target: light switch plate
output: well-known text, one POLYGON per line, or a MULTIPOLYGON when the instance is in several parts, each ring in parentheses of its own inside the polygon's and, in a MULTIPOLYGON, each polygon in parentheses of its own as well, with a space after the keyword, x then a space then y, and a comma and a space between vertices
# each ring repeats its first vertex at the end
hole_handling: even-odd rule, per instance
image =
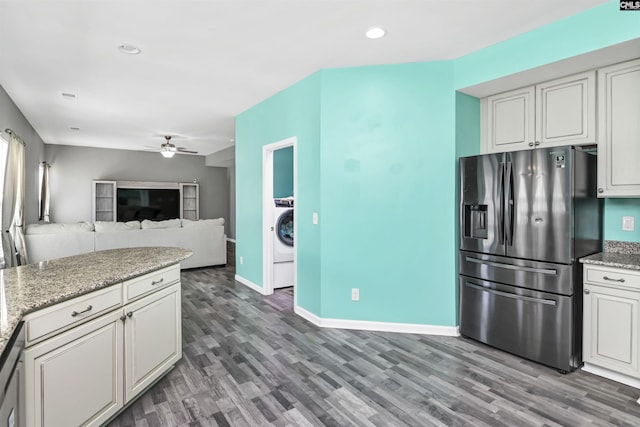
POLYGON ((634 231, 634 217, 632 216, 623 216, 622 219, 622 230, 625 231, 634 231))
POLYGON ((312 217, 312 223, 315 225, 319 224, 318 223, 318 214, 317 212, 313 212, 312 217))

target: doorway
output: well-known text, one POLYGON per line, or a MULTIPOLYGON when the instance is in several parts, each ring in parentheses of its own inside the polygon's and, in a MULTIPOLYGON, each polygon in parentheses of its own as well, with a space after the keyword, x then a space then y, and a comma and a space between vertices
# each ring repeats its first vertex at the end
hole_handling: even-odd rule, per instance
POLYGON ((263 189, 262 193, 263 225, 263 291, 265 295, 273 294, 275 288, 286 286, 292 286, 295 300, 297 269, 297 243, 295 239, 297 235, 297 222, 292 220, 296 215, 296 196, 297 171, 296 150, 297 138, 292 137, 284 140, 263 146, 263 189))

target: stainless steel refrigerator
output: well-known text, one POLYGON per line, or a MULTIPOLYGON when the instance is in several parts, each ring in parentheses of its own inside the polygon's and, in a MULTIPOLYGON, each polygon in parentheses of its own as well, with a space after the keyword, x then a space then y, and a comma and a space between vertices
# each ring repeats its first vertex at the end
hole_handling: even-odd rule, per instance
POLYGON ((596 156, 570 147, 547 148, 460 158, 460 250, 459 254, 460 318, 460 334, 506 351, 567 372, 577 368, 582 363, 582 269, 577 259, 602 250, 602 201, 596 197, 596 156))

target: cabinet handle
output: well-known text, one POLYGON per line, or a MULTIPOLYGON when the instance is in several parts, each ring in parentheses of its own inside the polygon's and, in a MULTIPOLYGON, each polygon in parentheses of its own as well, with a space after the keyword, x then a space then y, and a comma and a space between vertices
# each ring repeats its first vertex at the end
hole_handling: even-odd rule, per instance
POLYGON ((603 193, 604 192, 603 188, 598 188, 598 193, 603 193))
POLYGON ((610 278, 606 276, 603 276, 603 279, 606 280, 616 282, 624 283, 625 281, 626 280, 622 278, 618 279, 610 278))
POLYGON ((151 282, 151 286, 153 286, 159 284, 163 282, 163 278, 161 278, 161 279, 157 281, 153 281, 151 282))
POLYGON ((127 315, 127 317, 131 318, 133 316, 133 312, 129 311, 131 312, 129 312, 125 315, 127 315))
POLYGON ((588 289, 584 289, 584 294, 588 295, 590 294, 590 290, 588 289))
POLYGON ((79 312, 75 311, 74 310, 71 314, 72 317, 76 317, 77 316, 88 312, 92 310, 92 306, 90 304, 86 309, 79 312))
POLYGON ((125 315, 121 315, 119 319, 124 322, 126 320, 126 316, 125 315))
POLYGON ((528 143, 529 147, 533 147, 534 145, 534 143, 532 142, 530 142, 528 143))
POLYGON ((535 143, 536 146, 539 146, 540 144, 539 140, 538 142, 537 140, 535 143))

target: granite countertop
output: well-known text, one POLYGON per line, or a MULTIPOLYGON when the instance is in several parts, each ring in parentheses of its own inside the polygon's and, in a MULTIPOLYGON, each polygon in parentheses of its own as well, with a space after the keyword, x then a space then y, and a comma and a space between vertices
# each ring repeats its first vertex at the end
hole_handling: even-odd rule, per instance
POLYGON ((580 259, 581 263, 636 270, 640 270, 640 243, 632 242, 609 241, 605 241, 604 248, 604 252, 594 254, 580 259))
POLYGON ((82 295, 177 263, 191 256, 192 250, 175 247, 139 247, 107 250, 94 252, 11 268, 0 270, 0 353, 3 351, 13 332, 25 314, 82 295))
POLYGON ((592 264, 620 268, 640 270, 640 254, 632 254, 610 253, 602 252, 581 258, 580 261, 585 264, 592 264))

